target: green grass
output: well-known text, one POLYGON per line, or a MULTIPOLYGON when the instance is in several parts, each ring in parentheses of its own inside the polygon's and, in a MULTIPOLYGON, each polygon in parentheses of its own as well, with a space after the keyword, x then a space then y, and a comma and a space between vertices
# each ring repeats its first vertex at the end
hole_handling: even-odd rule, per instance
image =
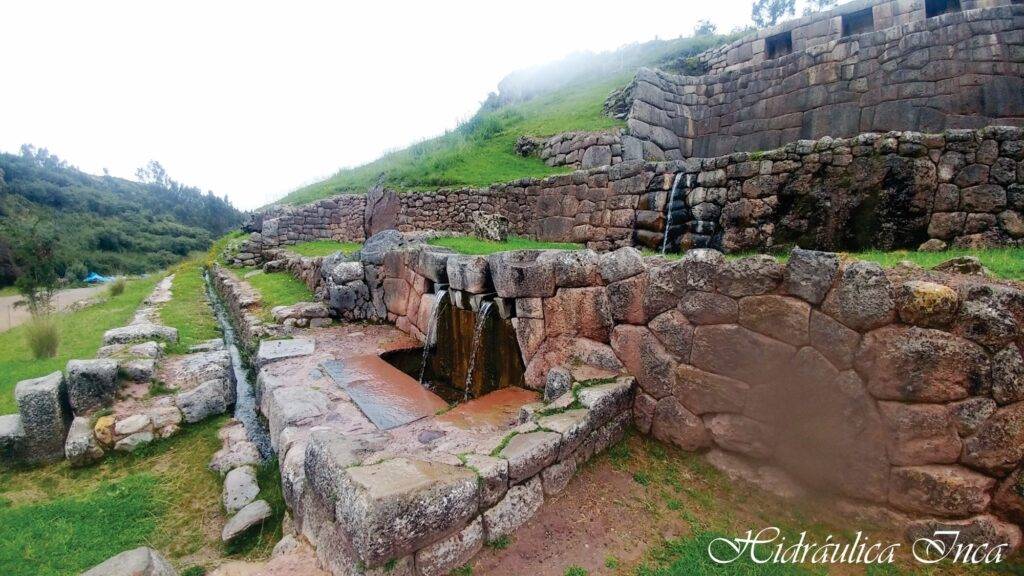
POLYGON ((178 330, 179 338, 177 343, 169 347, 168 352, 174 354, 186 353, 189 347, 203 341, 219 337, 220 331, 215 317, 206 297, 203 265, 205 256, 199 255, 184 261, 170 270, 175 276, 172 287, 172 299, 160 307, 160 318, 163 323, 178 330))
MULTIPOLYGON (((64 462, 33 470, 0 470, 0 574, 7 576, 60 576, 76 574, 120 552, 143 545, 152 546, 179 563, 181 558, 212 558, 226 553, 219 540, 219 529, 224 520, 220 505, 221 480, 205 466, 221 444, 216 432, 227 418, 219 418, 185 428, 180 435, 153 444, 131 455, 109 455, 100 465, 73 470, 64 462)), ((238 555, 265 557, 275 528, 271 524, 266 534, 238 555)), ((273 482, 259 475, 264 490, 273 490, 273 482)))
POLYGON ((521 237, 511 237, 505 242, 496 242, 468 236, 464 237, 442 237, 429 240, 428 244, 449 248, 461 254, 474 255, 485 255, 503 251, 527 249, 553 249, 578 250, 583 248, 581 244, 549 242, 543 242, 521 237))
POLYGON ((856 258, 876 262, 885 267, 891 267, 903 260, 908 260, 926 268, 931 268, 954 257, 967 256, 976 256, 995 276, 1005 279, 1024 280, 1024 248, 1007 248, 1005 249, 975 250, 953 250, 942 252, 929 252, 895 251, 891 252, 869 251, 850 254, 856 258))
POLYGON ((261 306, 266 317, 274 307, 291 305, 300 302, 310 302, 315 300, 314 296, 307 286, 288 272, 278 272, 266 273, 260 270, 246 269, 235 270, 241 277, 260 293, 262 300, 261 306))
POLYGON ((8 286, 0 288, 0 297, 15 296, 19 294, 18 290, 13 286, 8 286))
POLYGON ((72 312, 55 314, 54 319, 59 329, 60 341, 56 357, 40 360, 34 359, 26 341, 26 325, 19 326, 0 334, 0 414, 17 412, 13 391, 17 381, 42 376, 64 368, 68 360, 76 358, 92 358, 102 343, 102 335, 107 330, 127 324, 142 301, 153 289, 161 275, 153 275, 145 278, 129 281, 124 292, 117 296, 105 296, 100 303, 72 312))
POLYGON ((301 204, 342 193, 365 193, 383 175, 385 185, 398 190, 420 190, 459 186, 479 187, 526 177, 540 177, 566 172, 567 168, 550 168, 536 157, 524 158, 514 153, 515 142, 521 136, 545 137, 567 131, 595 131, 624 127, 624 122, 605 116, 601 107, 611 91, 626 86, 640 66, 660 66, 668 68, 681 57, 692 56, 710 47, 729 41, 734 37, 681 38, 626 47, 614 53, 585 56, 518 74, 516 81, 537 93, 533 98, 502 105, 490 100, 469 120, 444 134, 389 153, 366 165, 343 169, 327 179, 293 191, 278 203, 301 204))
MULTIPOLYGON (((1004 248, 1002 249, 970 250, 952 250, 941 252, 920 252, 903 250, 891 251, 871 251, 843 253, 847 257, 874 262, 886 268, 894 267, 902 261, 910 261, 926 269, 930 269, 939 264, 956 257, 969 256, 978 257, 994 276, 1004 279, 1024 280, 1024 248, 1004 248)), ((750 253, 735 253, 726 255, 726 259, 737 259, 752 255, 750 253)), ((788 253, 771 255, 784 264, 788 259, 788 253)), ((660 252, 645 249, 641 252, 646 256, 661 256, 660 252)), ((664 257, 671 260, 682 258, 682 253, 668 253, 664 257)))
POLYGON ((329 240, 319 240, 300 243, 284 247, 287 251, 293 252, 302 256, 313 257, 326 256, 340 251, 346 254, 350 254, 361 249, 362 243, 346 242, 340 242, 329 240))

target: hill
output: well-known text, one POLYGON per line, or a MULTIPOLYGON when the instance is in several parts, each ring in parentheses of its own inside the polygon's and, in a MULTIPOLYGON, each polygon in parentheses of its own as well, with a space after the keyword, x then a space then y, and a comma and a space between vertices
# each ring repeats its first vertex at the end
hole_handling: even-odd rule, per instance
POLYGON ((679 69, 690 58, 709 48, 733 40, 737 35, 733 34, 649 41, 598 54, 577 54, 557 62, 510 74, 499 85, 499 92, 490 96, 472 118, 445 134, 387 154, 365 165, 341 170, 328 179, 305 186, 288 194, 277 204, 303 204, 341 193, 363 193, 382 177, 387 186, 400 190, 418 190, 454 186, 482 186, 527 177, 541 177, 567 170, 547 166, 539 158, 518 156, 513 148, 519 136, 544 137, 567 131, 608 129, 624 126, 624 122, 605 115, 601 108, 610 92, 627 84, 640 66, 656 66, 666 69, 679 69))
POLYGON ((141 183, 113 177, 86 174, 46 151, 25 146, 20 155, 0 153, 0 287, 13 283, 18 273, 10 255, 16 234, 34 226, 38 232, 56 238, 58 269, 60 275, 78 279, 88 270, 105 274, 135 274, 166 267, 191 252, 206 249, 213 240, 239 224, 242 216, 227 200, 175 182, 162 173, 150 183, 141 183))

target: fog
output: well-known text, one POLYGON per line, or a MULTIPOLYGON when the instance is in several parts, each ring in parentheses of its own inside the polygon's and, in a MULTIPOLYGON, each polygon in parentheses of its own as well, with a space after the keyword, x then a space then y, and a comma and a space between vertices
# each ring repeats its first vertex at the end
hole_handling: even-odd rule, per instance
POLYGON ((151 158, 160 161, 174 179, 228 196, 240 208, 255 208, 344 167, 366 163, 384 152, 439 133, 470 116, 506 74, 582 51, 605 51, 633 42, 689 35, 699 19, 712 20, 723 32, 749 23, 751 0, 618 2, 592 1, 492 3, 470 2, 238 2, 38 1, 5 4, 0 39, 4 57, 3 89, 0 93, 0 150, 14 153, 23 142, 46 148, 85 171, 127 177, 151 158))

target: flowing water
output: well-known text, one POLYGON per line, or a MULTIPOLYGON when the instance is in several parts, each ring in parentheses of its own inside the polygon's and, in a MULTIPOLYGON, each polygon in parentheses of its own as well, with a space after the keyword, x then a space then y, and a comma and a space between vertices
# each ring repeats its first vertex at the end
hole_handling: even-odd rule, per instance
POLYGON ((425 379, 426 371, 432 349, 436 346, 439 319, 444 301, 448 296, 448 290, 441 290, 435 293, 435 298, 429 321, 423 350, 421 368, 419 377, 419 381, 421 385, 425 384, 425 379))
POLYGON ((676 196, 679 184, 683 176, 683 172, 679 172, 675 176, 666 208, 666 222, 661 251, 662 256, 666 253, 669 240, 670 231, 672 220, 672 207, 675 201, 676 196))
POLYGON ((230 353, 233 374, 236 387, 236 396, 234 417, 243 424, 249 438, 258 448, 262 457, 267 459, 273 456, 268 430, 258 415, 255 391, 249 379, 249 372, 242 359, 237 346, 236 334, 224 305, 213 286, 208 274, 204 274, 207 296, 222 330, 224 342, 230 353))
POLYGON ((470 391, 473 387, 473 376, 475 371, 477 355, 477 351, 480 346, 481 335, 487 318, 492 306, 493 302, 489 300, 481 303, 478 313, 471 343, 471 348, 469 364, 469 368, 467 372, 465 384, 464 401, 468 401, 470 397, 470 391))

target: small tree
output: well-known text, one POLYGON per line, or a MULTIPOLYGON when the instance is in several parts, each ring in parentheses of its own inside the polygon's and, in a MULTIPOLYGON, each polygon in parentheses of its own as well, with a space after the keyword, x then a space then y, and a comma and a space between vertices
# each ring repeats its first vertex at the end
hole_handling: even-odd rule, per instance
POLYGON ((760 28, 770 27, 778 23, 783 17, 795 15, 795 0, 755 0, 752 7, 752 18, 756 26, 760 28))
POLYGON ((713 22, 703 19, 699 20, 694 30, 694 36, 699 37, 714 36, 717 32, 717 27, 713 22))
POLYGON ((147 184, 156 184, 165 188, 170 186, 171 181, 162 165, 157 160, 152 160, 144 166, 136 170, 135 174, 138 181, 147 184))
POLYGON ((37 222, 29 228, 18 232, 13 251, 14 260, 19 275, 15 283, 17 289, 27 302, 27 306, 33 315, 44 314, 50 311, 52 297, 58 285, 59 279, 59 263, 57 253, 57 242, 54 236, 42 233, 37 222))

